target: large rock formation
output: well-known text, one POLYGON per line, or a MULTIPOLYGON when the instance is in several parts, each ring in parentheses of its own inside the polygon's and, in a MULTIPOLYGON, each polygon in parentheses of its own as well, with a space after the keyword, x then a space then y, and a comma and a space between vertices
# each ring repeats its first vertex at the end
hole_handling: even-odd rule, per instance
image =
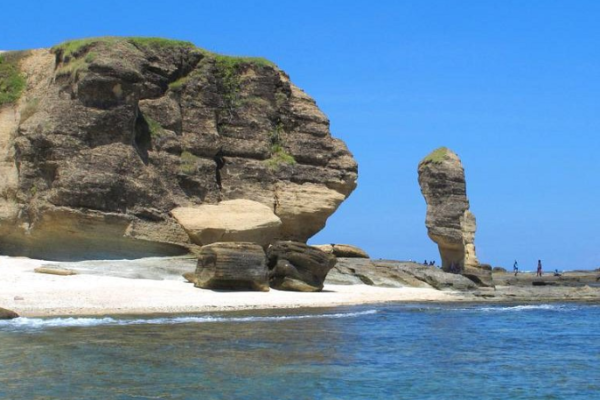
POLYGON ((264 250, 254 243, 231 242, 229 243, 215 243, 202 247, 199 257, 196 272, 195 286, 200 288, 226 290, 245 290, 268 291, 269 287, 268 272, 264 250))
POLYGON ((427 203, 427 209, 426 224, 429 236, 438 246, 442 262, 442 269, 447 272, 459 272, 478 283, 485 285, 491 285, 491 271, 480 267, 476 256, 474 241, 476 226, 475 216, 469 211, 469 203, 466 193, 466 184, 463 166, 458 156, 448 148, 439 148, 423 159, 418 166, 418 178, 422 193, 427 203))
POLYGON ((336 262, 336 257, 311 246, 296 242, 288 241, 280 241, 269 247, 267 253, 270 282, 270 286, 275 289, 292 291, 311 292, 322 291, 326 277, 329 272, 334 266, 336 262))
POLYGON ((343 142, 330 136, 328 120, 309 96, 292 84, 285 73, 264 59, 227 57, 207 52, 187 42, 145 38, 102 38, 71 41, 53 48, 17 53, 3 53, 1 57, 12 60, 11 74, 18 70, 25 86, 10 88, 10 96, 2 96, 0 106, 0 253, 57 259, 78 258, 119 258, 155 255, 174 255, 186 252, 196 243, 203 244, 195 228, 188 229, 173 209, 188 210, 185 220, 191 220, 189 210, 227 200, 246 199, 267 206, 281 223, 272 235, 279 239, 304 241, 324 227, 327 219, 356 186, 357 165, 343 142))

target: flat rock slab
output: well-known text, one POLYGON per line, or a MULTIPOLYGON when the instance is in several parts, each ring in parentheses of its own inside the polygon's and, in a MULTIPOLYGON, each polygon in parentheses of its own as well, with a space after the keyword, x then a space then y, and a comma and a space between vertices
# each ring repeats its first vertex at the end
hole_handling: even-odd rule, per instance
POLYGON ((183 227, 188 234, 192 242, 198 245, 205 245, 218 242, 252 242, 265 246, 272 242, 279 232, 282 220, 268 207, 255 201, 241 200, 224 201, 214 205, 207 204, 193 207, 180 207, 171 211, 172 215, 183 227))
POLYGON ((153 257, 129 260, 101 260, 73 262, 67 262, 44 265, 42 267, 47 268, 71 270, 78 274, 89 275, 107 276, 131 279, 170 280, 181 280, 184 273, 194 271, 197 264, 197 258, 186 256, 184 257, 153 257))
POLYGON ((312 247, 316 248, 327 253, 332 254, 339 258, 363 258, 367 259, 371 257, 363 250, 356 246, 345 244, 326 244, 324 245, 313 245, 312 247))
POLYGON ((222 290, 244 290, 265 291, 269 290, 268 272, 265 254, 261 246, 253 243, 235 242, 231 243, 215 243, 202 247, 197 264, 195 286, 200 288, 222 290))
POLYGON ((62 276, 66 276, 77 275, 77 272, 69 269, 57 267, 49 266, 44 266, 34 269, 34 272, 38 273, 55 275, 62 276))

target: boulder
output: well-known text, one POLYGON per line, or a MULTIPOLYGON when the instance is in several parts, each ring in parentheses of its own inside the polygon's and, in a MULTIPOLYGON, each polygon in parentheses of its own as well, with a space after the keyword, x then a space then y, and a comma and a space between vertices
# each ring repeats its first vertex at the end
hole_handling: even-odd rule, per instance
POLYGON ((503 274, 507 273, 507 270, 505 268, 498 266, 494 267, 492 269, 493 274, 494 273, 498 273, 503 274))
POLYGON ((449 149, 443 147, 436 150, 423 159, 419 164, 418 171, 418 180, 427 205, 426 224, 429 236, 438 246, 442 262, 442 269, 447 272, 461 273, 480 285, 487 286, 493 285, 491 275, 491 271, 480 267, 476 256, 474 243, 476 228, 476 218, 469 210, 469 203, 466 192, 466 182, 463 166, 458 156, 449 149))
POLYGON ((20 316, 15 312, 7 309, 1 308, 0 309, 0 320, 5 320, 18 318, 20 316))
POLYGON ((196 282, 196 273, 194 272, 187 272, 181 275, 188 283, 192 283, 195 284, 196 282))
POLYGON ((269 278, 270 286, 275 289, 292 291, 311 292, 322 291, 325 279, 328 273, 334 266, 336 262, 335 256, 326 253, 303 243, 287 241, 279 241, 269 247, 267 253, 269 272, 269 278))
POLYGON ((251 242, 266 246, 272 242, 278 235, 281 224, 280 218, 276 216, 270 208, 258 202, 240 199, 221 202, 215 205, 201 205, 193 207, 180 207, 171 211, 172 216, 180 223, 188 234, 192 242, 200 246, 218 242, 251 242))
POLYGON ((324 245, 313 245, 312 247, 316 248, 327 253, 332 254, 339 258, 370 258, 368 254, 363 250, 356 246, 344 244, 328 244, 324 245))
POLYGON ((200 288, 222 290, 244 290, 269 291, 269 273, 267 268, 264 250, 261 246, 253 243, 230 242, 228 243, 215 243, 203 246, 200 252, 196 271, 195 286, 200 288))
MULTIPOLYGON (((280 219, 277 239, 305 241, 324 227, 327 220, 356 187, 358 167, 345 143, 331 136, 328 119, 308 95, 292 83, 288 75, 267 59, 224 56, 201 49, 188 42, 156 38, 105 37, 84 39, 22 53, 17 67, 26 83, 20 100, 0 108, 0 253, 55 260, 136 258, 185 254, 210 241, 247 239, 217 239, 221 231, 211 234, 190 228, 187 233, 171 211, 181 208, 193 209, 181 219, 187 221, 196 208, 232 200, 249 200, 264 205, 280 219)), ((264 245, 275 229, 271 226, 257 236, 264 245)), ((271 215, 269 224, 278 224, 271 215)))

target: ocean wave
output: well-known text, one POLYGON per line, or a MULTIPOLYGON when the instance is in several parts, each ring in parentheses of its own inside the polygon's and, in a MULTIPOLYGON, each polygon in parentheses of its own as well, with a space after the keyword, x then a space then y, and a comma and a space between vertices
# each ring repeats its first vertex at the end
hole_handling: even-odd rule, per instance
POLYGON ((412 311, 423 312, 469 312, 474 313, 482 312, 486 313, 503 312, 515 312, 538 311, 569 312, 577 310, 579 306, 571 304, 528 304, 526 305, 512 305, 508 306, 496 305, 488 305, 486 306, 476 305, 464 307, 465 306, 458 307, 453 305, 449 306, 421 305, 416 305, 405 307, 412 311))
POLYGON ((10 330, 36 330, 48 328, 81 327, 112 326, 149 325, 168 325, 202 323, 226 323, 231 322, 235 323, 254 322, 272 322, 307 319, 327 319, 350 318, 373 314, 377 313, 377 310, 365 310, 367 311, 340 313, 274 316, 259 316, 237 317, 215 316, 192 316, 170 317, 127 319, 122 319, 110 317, 95 318, 89 317, 47 318, 29 318, 23 317, 5 321, 0 321, 0 329, 7 328, 10 330))
POLYGON ((544 310, 547 311, 554 311, 561 312, 572 311, 577 307, 561 304, 538 304, 534 305, 524 305, 506 306, 484 307, 480 307, 476 309, 485 312, 511 312, 534 311, 544 310))

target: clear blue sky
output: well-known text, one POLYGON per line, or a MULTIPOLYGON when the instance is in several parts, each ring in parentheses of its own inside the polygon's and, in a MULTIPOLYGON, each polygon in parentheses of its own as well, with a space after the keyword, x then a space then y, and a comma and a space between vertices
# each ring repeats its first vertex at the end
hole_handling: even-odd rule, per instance
POLYGON ((314 1, 21 1, 4 4, 0 35, 0 50, 48 47, 68 39, 106 35, 159 36, 193 41, 198 46, 226 54, 265 56, 289 73, 294 82, 314 97, 331 120, 332 133, 346 142, 360 164, 359 187, 312 242, 354 243, 363 247, 375 258, 417 259, 439 259, 436 246, 428 239, 424 223, 426 207, 417 182, 417 164, 428 152, 444 144, 460 155, 466 170, 470 202, 478 222, 476 244, 480 261, 510 267, 515 257, 524 269, 533 269, 539 257, 547 268, 600 268, 600 23, 600 1, 504 0, 314 1))

